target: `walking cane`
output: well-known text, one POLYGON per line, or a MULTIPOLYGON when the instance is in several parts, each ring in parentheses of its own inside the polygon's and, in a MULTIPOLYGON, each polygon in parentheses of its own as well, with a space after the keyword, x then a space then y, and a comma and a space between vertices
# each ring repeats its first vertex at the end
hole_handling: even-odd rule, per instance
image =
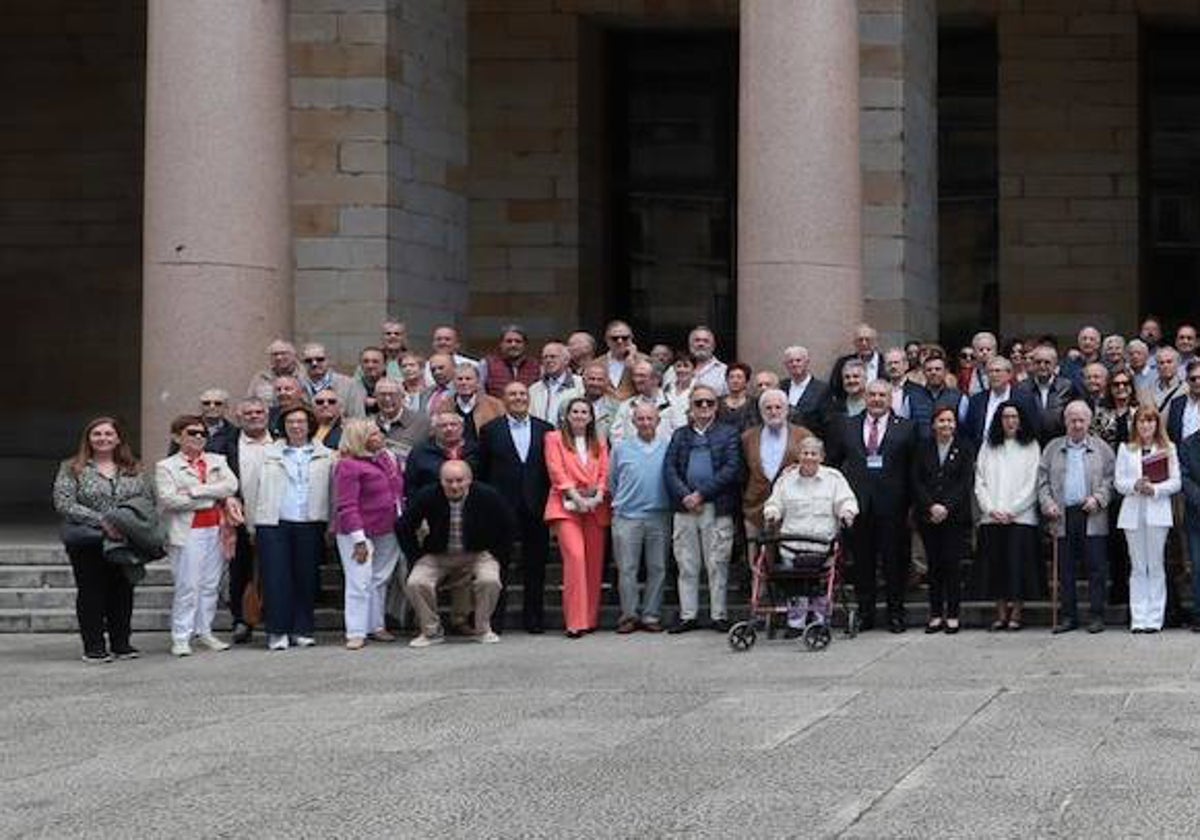
POLYGON ((1058 626, 1058 608, 1059 586, 1058 582, 1059 574, 1059 548, 1056 535, 1051 532, 1052 548, 1052 590, 1051 595, 1052 617, 1052 628, 1058 626))

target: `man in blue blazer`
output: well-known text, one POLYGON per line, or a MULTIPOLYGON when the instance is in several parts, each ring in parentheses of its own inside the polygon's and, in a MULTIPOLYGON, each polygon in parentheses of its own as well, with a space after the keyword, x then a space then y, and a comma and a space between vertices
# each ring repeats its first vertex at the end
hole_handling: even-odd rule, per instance
POLYGON ((1036 434, 1039 429, 1040 408, 1028 391, 1013 387, 1012 381, 1013 377, 1012 363, 1002 356, 992 356, 987 365, 988 388, 973 395, 969 398, 962 422, 962 434, 978 449, 984 442, 997 408, 1010 399, 1016 403, 1033 426, 1036 434))

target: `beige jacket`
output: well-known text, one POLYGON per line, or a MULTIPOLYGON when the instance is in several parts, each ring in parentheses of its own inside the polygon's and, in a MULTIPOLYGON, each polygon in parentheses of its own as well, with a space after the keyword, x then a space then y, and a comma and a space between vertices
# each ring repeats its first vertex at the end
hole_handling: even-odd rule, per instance
POLYGON ((205 452, 203 456, 207 470, 207 480, 202 483, 198 472, 180 452, 158 462, 155 468, 156 491, 159 509, 163 514, 164 526, 167 530, 169 545, 182 547, 188 539, 194 512, 212 508, 222 500, 237 493, 238 480, 222 455, 205 452), (192 488, 197 488, 196 495, 192 495, 192 488))
POLYGON ((786 467, 778 476, 763 509, 763 516, 767 521, 780 523, 779 532, 786 535, 802 535, 812 538, 812 548, 829 543, 837 536, 842 516, 846 514, 857 516, 859 509, 856 497, 848 482, 841 472, 832 467, 820 466, 816 475, 810 478, 801 475, 798 464, 786 467))
MULTIPOLYGON (((283 459, 284 441, 275 441, 264 452, 256 490, 256 503, 253 509, 246 512, 247 528, 253 533, 257 526, 277 526, 288 478, 283 459)), ((328 522, 331 518, 332 495, 331 488, 333 469, 333 451, 314 440, 312 457, 309 465, 308 510, 308 522, 328 522)))

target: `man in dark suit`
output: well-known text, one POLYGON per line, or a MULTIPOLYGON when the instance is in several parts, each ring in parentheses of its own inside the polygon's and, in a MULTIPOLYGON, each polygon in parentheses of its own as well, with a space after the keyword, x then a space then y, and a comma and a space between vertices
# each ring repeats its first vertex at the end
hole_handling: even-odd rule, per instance
MULTIPOLYGON (((553 430, 551 424, 530 415, 529 389, 524 383, 514 380, 506 385, 503 394, 506 413, 483 426, 479 433, 480 479, 496 489, 508 504, 515 521, 517 541, 521 543, 521 561, 523 569, 523 622, 526 632, 538 634, 544 631, 544 606, 545 572, 549 547, 549 532, 543 518, 550 485, 544 455, 543 442, 545 434, 553 430)), ((506 597, 502 588, 492 629, 502 629, 505 621, 506 597)))
POLYGON ((405 501, 412 499, 418 491, 428 486, 436 484, 441 466, 446 460, 463 460, 471 466, 473 473, 478 467, 478 449, 476 445, 464 440, 464 419, 451 409, 437 414, 432 419, 434 431, 432 438, 414 448, 409 455, 405 464, 405 501))
POLYGON ((1194 359, 1186 364, 1185 381, 1186 389, 1182 391, 1171 400, 1166 411, 1168 438, 1178 446, 1187 438, 1200 428, 1200 359, 1194 359))
POLYGON ((818 436, 824 436, 825 405, 829 395, 828 384, 812 376, 810 370, 811 361, 808 349, 801 346, 792 346, 784 349, 784 362, 787 378, 780 386, 787 396, 788 408, 788 421, 792 424, 801 427, 818 436))
POLYGON ((1030 355, 1032 376, 1017 385, 1016 390, 1019 395, 1026 395, 1035 403, 1036 415, 1029 417, 1035 424, 1039 442, 1044 447, 1050 441, 1065 434, 1064 410, 1070 402, 1082 396, 1070 379, 1057 373, 1058 359, 1057 351, 1051 345, 1043 344, 1034 348, 1030 355))
POLYGON ((856 494, 860 512, 854 523, 851 538, 855 572, 855 585, 863 630, 874 627, 877 567, 882 566, 885 574, 889 628, 896 633, 905 631, 904 597, 908 578, 908 554, 901 542, 908 539, 909 478, 916 437, 911 422, 891 414, 892 388, 888 381, 876 379, 867 386, 865 411, 858 416, 842 418, 839 430, 830 432, 831 463, 840 468, 856 494))
MULTIPOLYGON (((1184 504, 1184 528, 1188 545, 1188 549, 1192 564, 1192 578, 1193 600, 1191 626, 1192 632, 1200 632, 1200 548, 1200 430, 1186 436, 1178 445, 1178 455, 1180 466, 1184 504)), ((1189 369, 1195 365, 1200 372, 1200 360, 1194 360, 1188 364, 1189 369)), ((1175 399, 1187 399, 1186 395, 1175 399)))
POLYGON ((1017 403, 1034 428, 1035 434, 1040 427, 1038 422, 1040 413, 1037 404, 1028 392, 1023 392, 1012 385, 1013 372, 1011 362, 1002 356, 994 356, 988 361, 986 373, 989 387, 969 397, 965 418, 962 424, 962 434, 978 449, 983 443, 999 406, 1010 399, 1017 403))
POLYGON ((844 397, 842 369, 848 361, 856 359, 863 365, 865 383, 885 376, 885 366, 878 347, 878 332, 866 323, 858 325, 855 331, 854 343, 855 351, 837 359, 830 374, 829 381, 830 395, 835 398, 844 397))
POLYGON ((464 461, 450 460, 441 466, 438 483, 424 488, 413 499, 396 526, 399 544, 407 557, 416 559, 406 585, 406 593, 417 614, 421 633, 410 642, 410 647, 423 648, 444 641, 444 635, 437 609, 437 587, 445 579, 466 579, 474 597, 475 615, 474 639, 483 643, 497 643, 501 638, 491 630, 490 620, 501 589, 500 569, 509 559, 514 531, 508 506, 498 492, 482 483, 474 483, 471 469, 464 461), (422 525, 428 529, 424 541, 417 538, 422 525))

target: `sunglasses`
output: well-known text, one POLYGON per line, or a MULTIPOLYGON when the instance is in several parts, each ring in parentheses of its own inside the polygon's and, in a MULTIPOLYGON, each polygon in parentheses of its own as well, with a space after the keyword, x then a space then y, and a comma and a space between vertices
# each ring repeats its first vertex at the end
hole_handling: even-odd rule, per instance
POLYGON ((339 401, 336 399, 332 399, 329 398, 325 399, 315 399, 314 402, 315 405, 336 405, 339 401))
POLYGON ((210 407, 219 406, 225 405, 225 402, 220 400, 202 400, 201 403, 202 406, 210 407))
POLYGON ((712 399, 703 398, 691 401, 693 406, 702 407, 710 407, 716 405, 716 400, 712 399))
POLYGON ((303 360, 305 363, 310 365, 315 364, 322 363, 326 361, 326 356, 320 356, 318 357, 308 357, 303 360))
POLYGON ((632 340, 632 335, 610 335, 609 340, 616 342, 624 342, 632 340))
POLYGON ((193 429, 184 429, 184 434, 189 437, 196 438, 207 438, 208 434, 207 430, 201 429, 193 429))
POLYGON ((1190 382, 1196 382, 1200 381, 1200 375, 1196 375, 1198 376, 1190 376, 1186 379, 1190 382))

